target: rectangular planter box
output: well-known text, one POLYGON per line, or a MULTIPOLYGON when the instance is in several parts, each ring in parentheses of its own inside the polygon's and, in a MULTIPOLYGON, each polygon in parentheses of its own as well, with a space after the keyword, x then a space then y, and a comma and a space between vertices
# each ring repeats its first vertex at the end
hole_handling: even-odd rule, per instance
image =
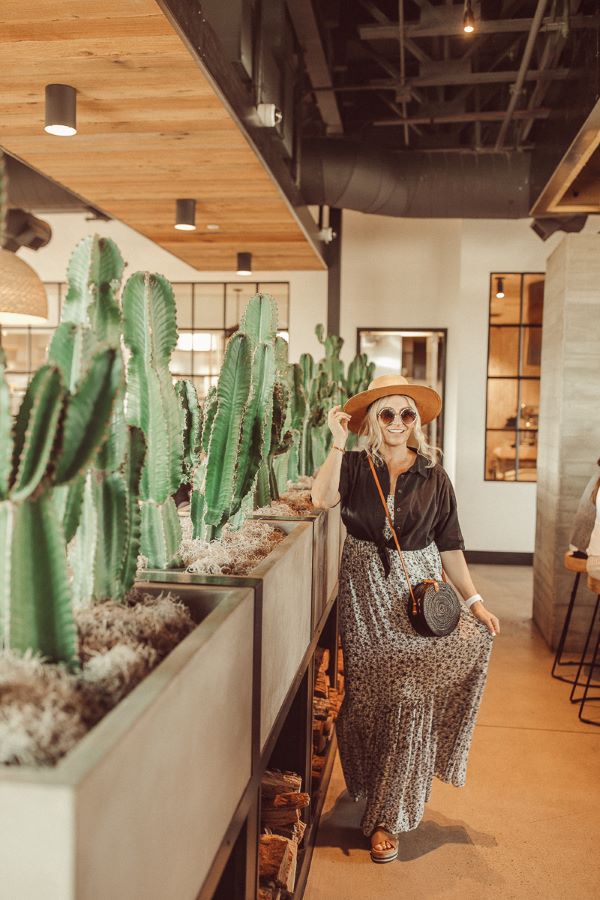
POLYGON ((150 570, 143 574, 147 582, 176 590, 178 585, 187 584, 196 586, 227 585, 241 585, 254 588, 260 623, 259 627, 262 651, 260 662, 260 717, 257 725, 259 754, 263 751, 288 692, 297 673, 312 636, 311 619, 312 585, 312 531, 309 524, 296 520, 277 523, 288 535, 248 576, 216 576, 186 573, 182 571, 150 570))
POLYGON ((254 596, 248 588, 215 587, 199 591, 182 586, 179 594, 200 624, 171 654, 52 769, 0 768, 0 896, 13 900, 139 900, 195 900, 237 806, 251 778, 254 596))
POLYGON ((314 631, 326 606, 337 591, 340 553, 339 547, 341 522, 339 505, 331 509, 319 511, 302 517, 288 518, 281 516, 258 515, 253 518, 277 523, 295 523, 302 522, 310 525, 312 532, 313 555, 312 600, 312 627, 314 631))

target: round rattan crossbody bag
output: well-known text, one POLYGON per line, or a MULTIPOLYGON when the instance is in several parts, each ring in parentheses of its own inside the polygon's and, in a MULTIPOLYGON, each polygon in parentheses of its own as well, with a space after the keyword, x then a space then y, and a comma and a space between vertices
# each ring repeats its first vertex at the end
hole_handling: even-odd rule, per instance
POLYGON ((407 607, 408 618, 417 633, 425 637, 443 637, 453 632, 458 624, 460 616, 460 602, 457 595, 451 586, 444 581, 440 582, 434 579, 425 579, 413 587, 409 575, 394 526, 372 459, 369 454, 368 459, 401 561, 409 590, 409 596, 407 607))

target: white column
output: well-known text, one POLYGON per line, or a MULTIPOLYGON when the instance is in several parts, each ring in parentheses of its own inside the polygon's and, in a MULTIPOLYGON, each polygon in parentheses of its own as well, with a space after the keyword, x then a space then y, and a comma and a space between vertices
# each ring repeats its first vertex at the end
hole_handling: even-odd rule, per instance
MULTIPOLYGON (((563 562, 579 499, 600 452, 600 234, 570 234, 565 237, 548 259, 544 301, 539 440, 533 618, 551 648, 556 647, 561 630, 574 576, 564 569, 563 562)), ((587 587, 581 586, 567 649, 576 649, 581 646, 595 599, 587 587)))

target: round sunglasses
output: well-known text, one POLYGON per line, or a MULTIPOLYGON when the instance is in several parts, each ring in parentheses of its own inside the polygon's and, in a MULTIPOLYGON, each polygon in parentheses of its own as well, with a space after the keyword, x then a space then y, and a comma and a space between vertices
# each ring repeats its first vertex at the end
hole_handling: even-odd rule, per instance
POLYGON ((399 411, 397 411, 390 407, 383 407, 378 413, 378 417, 384 426, 388 426, 392 424, 397 416, 399 416, 403 424, 408 425, 412 424, 416 421, 417 415, 416 411, 411 407, 406 407, 399 411))

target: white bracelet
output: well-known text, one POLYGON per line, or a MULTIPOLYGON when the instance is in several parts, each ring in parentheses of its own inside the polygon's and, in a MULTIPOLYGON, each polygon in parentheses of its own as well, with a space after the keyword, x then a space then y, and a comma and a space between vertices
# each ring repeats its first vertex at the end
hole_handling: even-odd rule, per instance
POLYGON ((479 602, 483 603, 483 599, 480 594, 477 593, 472 596, 466 600, 464 601, 469 609, 470 609, 473 604, 477 602, 479 602))

